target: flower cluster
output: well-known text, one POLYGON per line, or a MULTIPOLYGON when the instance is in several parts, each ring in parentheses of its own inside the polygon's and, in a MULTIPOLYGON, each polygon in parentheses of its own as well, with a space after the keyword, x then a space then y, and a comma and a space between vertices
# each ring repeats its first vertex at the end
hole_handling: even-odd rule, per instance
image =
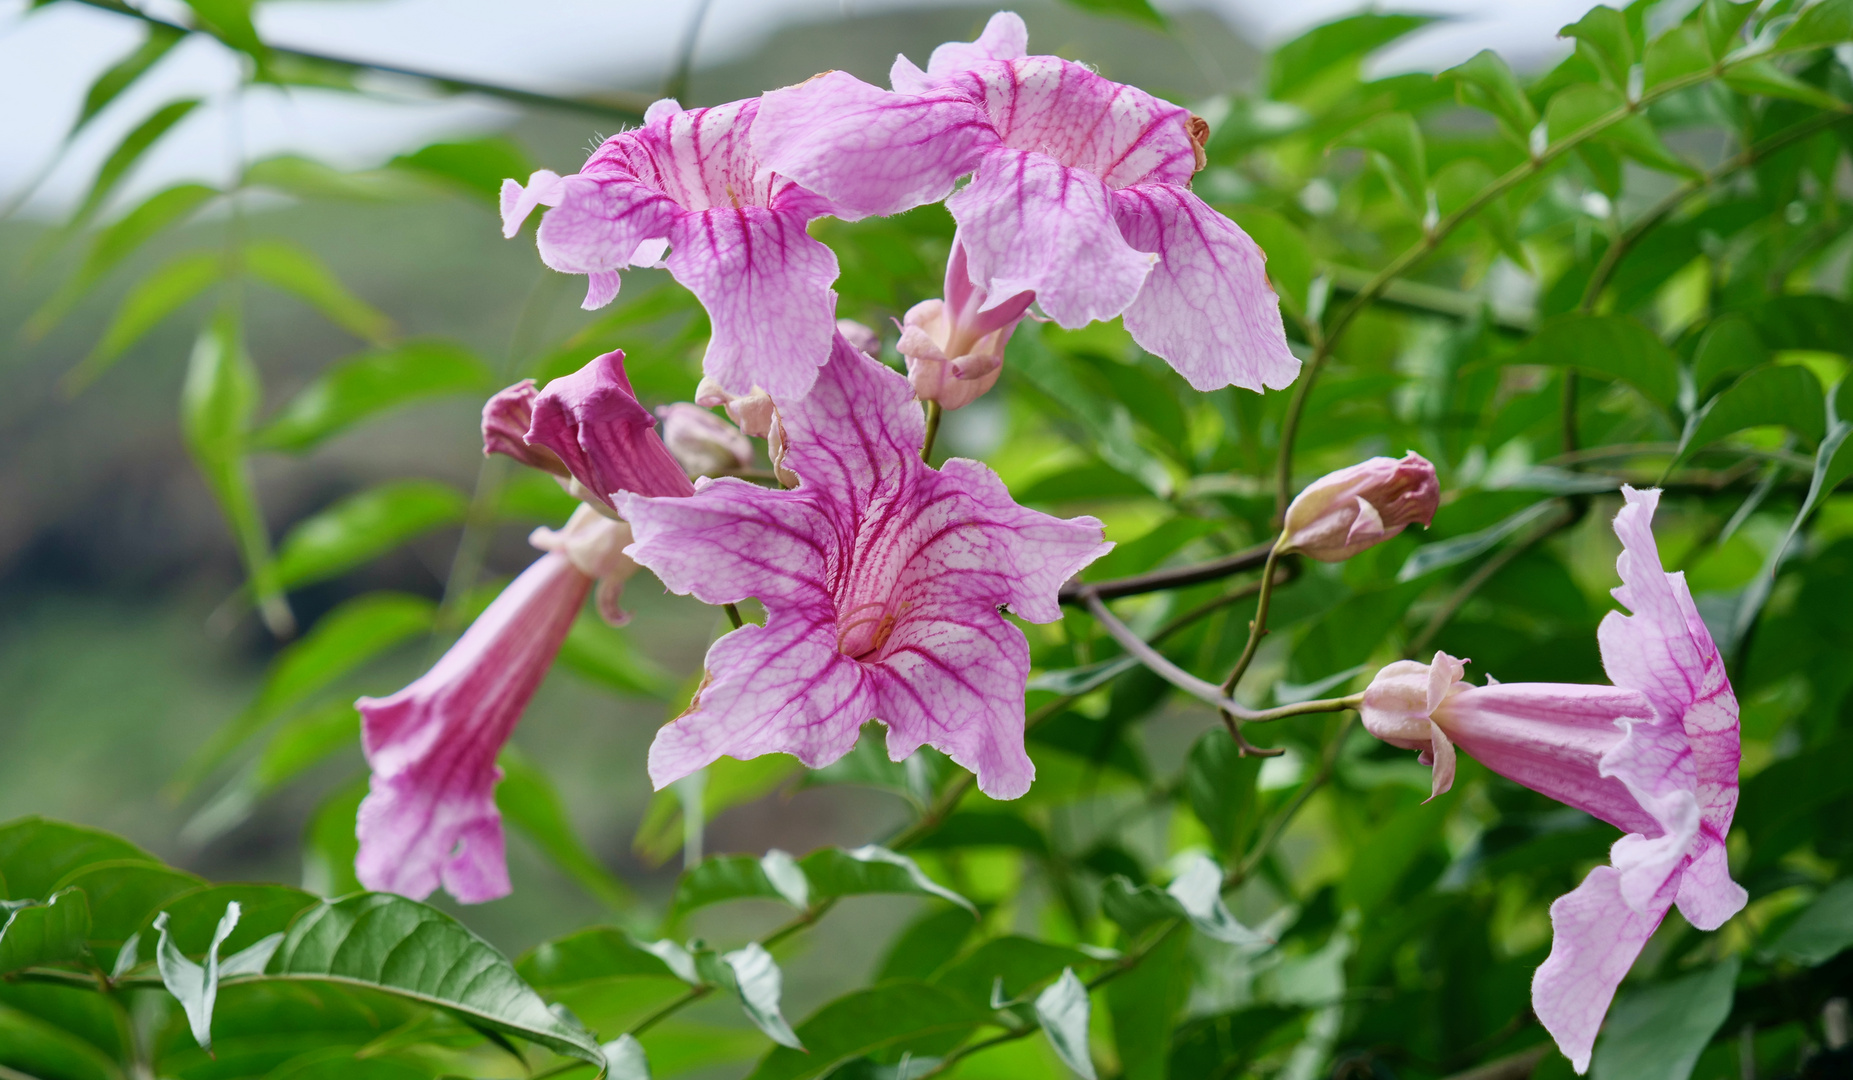
MULTIPOLYGON (((1010 619, 1055 622, 1062 585, 1111 548, 1095 518, 1060 519, 1020 506, 990 467, 957 457, 932 468, 928 414, 969 404, 997 383, 1014 330, 1034 311, 1067 328, 1112 318, 1198 390, 1285 388, 1299 374, 1257 244, 1188 187, 1205 160, 1206 125, 1185 110, 1057 57, 1029 55, 1023 20, 1002 12, 975 42, 940 46, 924 69, 899 58, 886 91, 836 71, 755 99, 695 110, 659 100, 638 128, 607 139, 577 173, 506 181, 501 203, 508 236, 539 206, 538 251, 549 267, 588 277, 586 308, 611 302, 627 267, 663 266, 705 305, 713 329, 695 399, 651 411, 637 399, 616 351, 540 388, 525 380, 492 397, 483 412, 484 448, 551 474, 583 504, 563 529, 533 535, 544 555, 514 581, 428 674, 389 698, 360 701, 373 786, 360 811, 358 874, 365 885, 422 898, 440 885, 466 903, 507 893, 495 760, 588 598, 614 624, 622 582, 642 566, 671 590, 718 606, 758 599, 767 615, 716 640, 689 708, 656 735, 647 768, 658 789, 723 757, 786 753, 819 768, 849 752, 866 721, 881 720, 893 760, 930 745, 970 771, 991 798, 1021 797, 1036 775, 1024 742, 1028 639, 1010 619), (956 224, 941 297, 919 300, 900 321, 905 377, 882 361, 879 335, 835 316, 836 256, 806 231, 813 218, 888 215, 943 199, 956 224), (770 469, 755 471, 760 438, 770 469)), ((1534 986, 1536 1011, 1580 1070, 1617 983, 1672 904, 1698 927, 1714 928, 1744 904, 1723 857, 1736 791, 1736 707, 1720 661, 1680 577, 1661 571, 1650 527, 1656 494, 1631 492, 1615 526, 1624 543, 1618 599, 1635 613, 1605 621, 1600 643, 1613 686, 1465 684, 1463 662, 1445 655, 1387 665, 1353 703, 1377 738, 1421 751, 1438 797, 1452 786, 1458 748, 1510 778, 1624 829, 1612 861, 1551 907, 1557 941, 1534 986)), ((1416 453, 1371 459, 1313 482, 1287 508, 1271 557, 1340 562, 1433 518, 1442 499, 1433 465, 1416 453)))

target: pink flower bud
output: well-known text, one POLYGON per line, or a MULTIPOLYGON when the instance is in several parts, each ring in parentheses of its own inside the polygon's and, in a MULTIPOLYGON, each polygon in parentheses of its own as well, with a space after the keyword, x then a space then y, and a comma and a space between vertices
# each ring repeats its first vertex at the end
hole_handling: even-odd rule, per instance
POLYGON ((1304 489, 1290 504, 1285 519, 1281 550, 1301 553, 1326 562, 1343 561, 1372 546, 1395 537, 1414 521, 1427 527, 1438 507, 1439 488, 1433 464, 1411 451, 1401 460, 1380 456, 1324 476, 1304 489))
POLYGON ((1022 292, 986 310, 987 294, 969 280, 963 246, 955 239, 947 270, 944 300, 934 299, 918 303, 906 313, 898 349, 906 358, 910 381, 919 400, 938 402, 944 410, 956 409, 971 403, 994 386, 1001 371, 1005 346, 1035 296, 1032 292, 1022 292))
POLYGON ((595 600, 600 615, 612 626, 624 625, 630 616, 619 607, 624 582, 639 568, 623 551, 634 540, 629 524, 602 515, 596 505, 581 505, 562 529, 536 528, 528 540, 536 549, 565 557, 579 573, 597 582, 595 600))
POLYGON ((485 455, 500 453, 529 466, 563 477, 568 476, 568 470, 558 455, 545 447, 528 444, 525 437, 531 423, 534 402, 539 395, 533 379, 526 379, 497 393, 486 402, 482 414, 482 431, 485 455))
POLYGON ((725 475, 751 466, 753 459, 752 445, 740 430, 701 406, 685 402, 678 402, 655 410, 663 422, 663 439, 672 454, 690 476, 725 475))
POLYGON ((879 359, 881 344, 880 336, 871 328, 854 320, 846 319, 839 319, 836 324, 837 332, 854 347, 864 353, 879 359))
POLYGON ((770 395, 756 386, 748 395, 734 395, 728 392, 713 377, 704 377, 697 386, 694 403, 704 408, 723 407, 729 416, 741 429, 745 435, 756 438, 768 438, 776 419, 776 410, 770 395))

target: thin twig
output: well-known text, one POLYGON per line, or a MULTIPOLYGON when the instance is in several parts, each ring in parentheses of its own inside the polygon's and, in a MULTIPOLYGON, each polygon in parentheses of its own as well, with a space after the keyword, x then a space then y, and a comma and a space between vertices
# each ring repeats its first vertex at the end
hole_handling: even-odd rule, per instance
POLYGON ((666 82, 662 94, 664 98, 679 100, 687 94, 693 63, 693 59, 701 30, 712 0, 697 0, 696 8, 689 21, 679 48, 677 62, 670 77, 666 82))
POLYGON ((1262 567, 1266 564, 1274 545, 1272 540, 1209 562, 1098 582, 1070 582, 1062 587, 1058 595, 1060 603, 1071 605, 1085 605, 1088 594, 1109 599, 1179 588, 1214 580, 1262 567))

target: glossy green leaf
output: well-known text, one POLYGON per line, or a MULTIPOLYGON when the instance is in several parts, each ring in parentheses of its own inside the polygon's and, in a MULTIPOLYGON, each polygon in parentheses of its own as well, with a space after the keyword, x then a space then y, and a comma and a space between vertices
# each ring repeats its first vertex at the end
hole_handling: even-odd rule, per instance
POLYGON ((266 884, 226 884, 201 886, 165 899, 158 913, 148 914, 141 929, 143 942, 155 940, 153 922, 157 914, 165 914, 168 936, 180 952, 187 955, 205 955, 229 904, 237 903, 241 916, 232 931, 221 940, 221 952, 227 956, 241 954, 275 934, 285 931, 297 916, 321 903, 318 897, 303 890, 284 885, 266 884))
POLYGON ((980 925, 964 909, 947 905, 933 907, 905 927, 890 943, 883 957, 874 980, 880 982, 892 979, 927 980, 944 967, 980 925))
POLYGON ((189 98, 167 103, 153 112, 127 134, 123 138, 99 167, 90 187, 71 220, 69 228, 80 228, 92 219, 108 199, 120 186, 147 151, 170 130, 188 116, 200 103, 199 99, 189 98))
POLYGON ((1625 16, 1619 11, 1605 5, 1597 5, 1575 23, 1562 27, 1558 36, 1574 39, 1594 57, 1608 79, 1617 87, 1626 88, 1629 70, 1635 62, 1637 49, 1625 16))
POLYGON ((1699 1056, 1730 1013, 1740 964, 1733 958, 1708 969, 1667 982, 1650 985, 1622 993, 1612 1006, 1593 1052, 1591 1080, 1683 1080, 1690 1076, 1699 1056))
MULTIPOLYGON (((1140 963, 1107 983, 1104 992, 1124 1080, 1167 1080, 1167 1051, 1172 1043, 1172 1032, 1190 996, 1193 968, 1190 955, 1191 933, 1180 928, 1155 945, 1140 963)), ((1204 1075, 1170 1070, 1171 1077, 1204 1075)))
POLYGON ((84 892, 89 910, 90 941, 100 947, 99 961, 107 965, 113 961, 115 949, 148 924, 157 910, 172 897, 203 887, 204 880, 188 872, 139 860, 121 860, 91 864, 72 871, 60 882, 61 888, 78 888, 84 892))
POLYGON ((38 965, 80 961, 85 957, 91 922, 86 896, 81 889, 67 888, 54 893, 44 901, 0 902, 0 975, 38 965))
POLYGON ((215 253, 195 252, 177 256, 137 282, 126 294, 100 340, 79 364, 68 372, 62 384, 68 394, 81 391, 111 366, 125 352, 155 327, 220 279, 222 275, 222 261, 215 253))
POLYGON ((653 1080, 645 1050, 635 1037, 627 1034, 600 1046, 604 1057, 608 1080, 653 1080))
POLYGON ((1750 310, 1749 317, 1763 343, 1772 350, 1811 350, 1853 355, 1853 342, 1849 341, 1846 327, 1853 324, 1853 304, 1839 298, 1817 294, 1797 294, 1771 297, 1750 310))
POLYGON ((1049 842, 1043 831, 1018 814, 1006 811, 968 810, 954 812, 912 846, 912 850, 927 850, 984 847, 1007 847, 1037 854, 1047 854, 1050 850, 1049 842))
POLYGON ((1642 62, 1644 88, 1648 88, 1710 68, 1714 59, 1707 36, 1702 26, 1686 23, 1671 28, 1647 45, 1642 62))
POLYGON ((336 576, 375 559, 389 551, 434 530, 461 523, 468 511, 469 498, 449 485, 431 480, 408 479, 389 481, 347 497, 293 526, 280 543, 276 558, 276 576, 285 587, 291 589, 336 576))
POLYGON ((1231 208, 1230 215, 1256 242, 1265 254, 1267 274, 1276 291, 1292 313, 1304 313, 1313 272, 1313 260, 1308 242, 1304 234, 1281 214, 1263 208, 1242 206, 1231 208))
POLYGON ((1776 424, 1785 425, 1814 443, 1825 435, 1825 400, 1819 381, 1809 369, 1791 365, 1770 364, 1750 371, 1717 396, 1703 411, 1683 449, 1690 453, 1746 428, 1776 424))
POLYGON ((737 996, 747 1017, 770 1038, 781 1046, 801 1050, 806 1049, 781 1013, 782 973, 770 954, 755 941, 740 949, 722 955, 721 960, 730 971, 737 996))
MULTIPOLYGON (((670 908, 671 918, 679 918, 702 907, 735 899, 764 899, 793 903, 792 895, 797 893, 789 885, 783 890, 767 872, 764 860, 744 855, 709 856, 681 876, 670 908)), ((804 879, 800 870, 800 880, 804 881, 804 892, 797 897, 796 906, 803 907, 808 897, 808 879, 804 879)), ((782 857, 787 863, 791 856, 775 848, 766 858, 782 857)))
POLYGON ((96 1047, 46 1021, 14 1008, 0 1005, 0 1064, 10 1072, 37 1080, 125 1080, 120 1066, 96 1047))
POLYGON ((1769 953, 1795 963, 1810 966, 1823 964, 1853 946, 1853 878, 1845 878, 1825 888, 1804 911, 1778 935, 1768 948, 1769 953))
POLYGON ((270 722, 387 650, 431 629, 437 606, 426 598, 393 592, 377 592, 350 599, 322 617, 302 638, 285 648, 272 663, 260 693, 248 708, 210 737, 184 770, 179 783, 186 785, 196 782, 270 722))
POLYGON ((1413 117, 1401 112, 1377 116, 1340 137, 1334 145, 1363 149, 1375 155, 1398 192, 1410 207, 1420 213, 1427 209, 1428 170, 1424 138, 1413 117))
POLYGON ((827 1076, 847 1062, 863 1056, 907 1052, 916 1057, 941 1054, 953 1047, 989 1016, 989 1010, 979 1011, 945 990, 922 983, 901 981, 856 991, 832 1001, 795 1029, 809 1053, 776 1046, 750 1075, 749 1080, 806 1080, 827 1076))
POLYGON ((1087 1035, 1091 1008, 1087 989, 1071 969, 1065 969, 1060 979, 1039 994, 1035 1002, 1035 1013, 1046 1037, 1064 1063, 1085 1080, 1095 1080, 1096 1074, 1088 1047, 1087 1035))
POLYGON ((333 701, 295 716, 278 727, 254 762, 197 810, 180 832, 184 842, 203 845, 246 820, 259 801, 297 776, 342 750, 359 748, 360 717, 351 702, 333 701))
POLYGON ((244 267, 253 277, 314 307, 335 324, 368 341, 380 343, 394 332, 393 322, 388 317, 347 289, 321 259, 305 248, 281 240, 261 240, 246 244, 241 253, 244 267))
POLYGON ((30 338, 41 337, 52 329, 109 271, 149 240, 172 226, 182 223, 221 194, 217 189, 197 183, 183 183, 153 194, 122 217, 101 230, 91 243, 82 264, 72 278, 27 321, 26 332, 30 338))
POLYGON ((487 394, 495 381, 488 365, 464 347, 448 341, 433 339, 406 342, 390 348, 363 352, 336 363, 294 397, 252 438, 255 445, 268 449, 298 452, 314 447, 327 438, 368 417, 415 400, 456 393, 487 394))
POLYGON ((1693 360, 1693 382, 1700 401, 1708 400, 1722 385, 1725 379, 1757 368, 1767 361, 1768 354, 1758 333, 1749 320, 1742 315, 1728 314, 1713 320, 1700 340, 1693 360))
POLYGON ((297 919, 268 967, 267 977, 324 980, 370 987, 448 1010, 476 1025, 531 1041, 565 1055, 598 1064, 603 1061, 596 1043, 584 1029, 551 1012, 540 997, 520 979, 513 965, 480 938, 442 912, 415 901, 385 894, 364 894, 312 908, 297 919), (416 965, 399 962, 403 955, 417 955, 416 965))
POLYGON ((1516 77, 1503 58, 1490 49, 1481 51, 1465 62, 1440 73, 1437 77, 1454 80, 1457 93, 1463 103, 1490 113, 1501 122, 1509 136, 1522 145, 1527 145, 1532 129, 1536 127, 1539 117, 1516 77))
POLYGON ((49 897, 58 882, 83 866, 122 860, 159 864, 155 857, 127 841, 101 831, 33 816, 15 819, 0 826, 0 881, 6 885, 8 899, 43 899, 49 897))
POLYGON ((1511 358, 1510 363, 1572 367, 1592 375, 1626 382, 1638 389, 1651 402, 1669 410, 1677 399, 1679 387, 1678 364, 1670 350, 1643 324, 1625 316, 1573 314, 1556 317, 1545 324, 1537 335, 1511 358))
POLYGON ((1731 0, 1704 0, 1700 9, 1700 24, 1704 31, 1711 56, 1720 60, 1741 42, 1742 29, 1746 21, 1754 16, 1759 4, 1754 0, 1739 3, 1731 0))
POLYGON ((496 203, 503 179, 514 179, 524 184, 535 167, 527 153, 518 143, 503 137, 493 136, 475 140, 433 143, 415 152, 393 158, 391 165, 453 186, 473 196, 496 203))
POLYGON ((1185 771, 1185 794, 1193 812, 1209 832, 1219 851, 1226 858, 1239 857, 1246 847, 1246 839, 1254 828, 1256 816, 1256 785, 1263 758, 1242 755, 1234 740, 1225 731, 1214 729, 1205 732, 1191 748, 1185 771))
POLYGON ((932 977, 931 982, 960 996, 976 1008, 991 1008, 993 1000, 1017 1001, 1048 982, 1066 969, 1096 964, 1097 958, 1075 948, 1016 935, 1009 935, 989 940, 950 963, 932 977))
POLYGON ((876 845, 866 845, 855 849, 826 848, 809 855, 799 862, 810 884, 813 901, 825 897, 881 893, 895 893, 931 896, 950 901, 976 914, 976 909, 969 900, 931 880, 912 859, 876 845))
POLYGON ((185 0, 200 27, 229 46, 250 55, 262 63, 268 54, 252 22, 253 0, 185 0))
POLYGON ((1853 40, 1853 0, 1821 0, 1804 8, 1795 22, 1784 31, 1773 46, 1776 52, 1788 52, 1841 44, 1853 40))
POLYGON ((505 820, 533 842, 543 853, 611 911, 624 911, 636 902, 633 894, 587 847, 571 823, 563 800, 547 775, 510 747, 499 759, 504 776, 495 793, 495 801, 505 820))
POLYGON ((220 976, 220 947, 239 921, 240 909, 236 903, 230 903, 226 907, 204 954, 204 964, 196 963, 186 957, 173 942, 167 930, 168 919, 165 913, 157 916, 153 924, 158 936, 156 959, 162 982, 184 1008, 194 1039, 201 1048, 210 1052, 212 1020, 220 976))
POLYGON ((1847 107, 1841 100, 1784 72, 1769 61, 1758 60, 1732 66, 1724 77, 1725 84, 1739 93, 1748 96, 1763 96, 1795 101, 1817 108, 1839 110, 1847 107))
POLYGON ((1166 893, 1175 900, 1192 925, 1200 932, 1217 941, 1252 949, 1263 949, 1272 943, 1267 937, 1239 923, 1224 904, 1221 895, 1224 883, 1224 873, 1217 861, 1200 856, 1189 861, 1184 869, 1166 889, 1166 893))
POLYGON ((594 684, 622 694, 666 700, 673 692, 673 679, 667 671, 636 649, 627 628, 612 627, 591 611, 585 611, 575 619, 556 657, 556 663, 594 684))
POLYGON ((1316 27, 1279 47, 1270 60, 1268 88, 1270 97, 1287 98, 1304 89, 1318 77, 1340 64, 1356 63, 1370 53, 1434 22, 1431 16, 1376 13, 1372 12, 1339 19, 1316 27))
POLYGON ((146 35, 140 45, 97 77, 87 90, 79 115, 67 137, 72 138, 125 91, 164 58, 185 36, 184 32, 158 23, 150 23, 146 28, 146 35))
POLYGON ((303 840, 303 889, 322 897, 338 897, 361 890, 354 868, 358 850, 356 827, 358 809, 367 792, 368 784, 364 777, 343 785, 330 792, 315 810, 305 828, 303 840))
POLYGON ((1546 499, 1531 505, 1481 530, 1423 546, 1413 552, 1398 571, 1398 582, 1412 581, 1436 570, 1464 562, 1490 550, 1501 541, 1545 517, 1558 505, 1555 499, 1546 499))
POLYGON ((518 973, 531 984, 549 990, 606 979, 640 977, 683 977, 658 954, 640 945, 628 932, 608 927, 593 927, 538 945, 520 958, 517 964, 518 973))
POLYGON ((1601 124, 1589 139, 1654 169, 1686 177, 1697 176, 1697 170, 1666 147, 1647 118, 1639 113, 1627 113, 1620 91, 1609 87, 1580 83, 1562 90, 1551 99, 1545 110, 1547 128, 1552 145, 1601 124))

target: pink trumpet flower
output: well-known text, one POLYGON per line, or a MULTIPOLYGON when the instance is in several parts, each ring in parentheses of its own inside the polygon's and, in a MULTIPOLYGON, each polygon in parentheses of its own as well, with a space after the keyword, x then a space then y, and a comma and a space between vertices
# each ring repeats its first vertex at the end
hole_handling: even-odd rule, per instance
POLYGON ((1440 491, 1434 466, 1412 450, 1401 459, 1376 457, 1324 476, 1306 487, 1290 504, 1284 518, 1282 550, 1299 552, 1324 562, 1340 562, 1400 534, 1411 522, 1428 526, 1438 508, 1440 491))
POLYGON ((495 762, 596 582, 603 613, 617 616, 617 592, 636 566, 621 551, 631 540, 629 527, 582 506, 563 530, 537 530, 532 542, 547 552, 511 583, 428 673, 388 698, 360 698, 364 748, 372 773, 370 789, 358 812, 356 873, 364 887, 423 899, 441 884, 458 902, 479 904, 510 892, 500 816, 493 797, 502 774, 495 762))
POLYGON ((637 400, 623 366, 623 352, 615 351, 599 356, 577 372, 555 379, 533 399, 530 424, 523 441, 529 448, 542 448, 557 457, 583 489, 609 508, 617 491, 631 491, 670 496, 685 495, 694 491, 681 466, 656 433, 657 417, 637 400))
POLYGON ((1276 296, 1265 275, 1263 252, 1243 231, 1188 190, 1200 162, 1206 126, 1184 109, 1054 56, 1027 56, 1027 28, 1015 13, 994 14, 978 42, 941 44, 924 72, 902 56, 893 66, 890 93, 838 71, 765 95, 751 138, 762 166, 830 199, 847 213, 888 214, 944 198, 959 228, 972 284, 984 292, 989 309, 1009 304, 1027 291, 1055 323, 1071 328, 1122 315, 1136 342, 1169 362, 1199 391, 1232 384, 1257 391, 1291 385, 1301 365, 1288 348, 1276 296), (955 181, 968 173, 972 181, 954 194, 955 181))
POLYGON ((828 201, 767 170, 751 149, 749 135, 759 109, 758 98, 687 111, 667 98, 648 107, 643 127, 607 138, 576 174, 562 177, 542 169, 525 185, 506 179, 501 193, 504 235, 512 237, 536 205, 548 205, 537 234, 542 261, 559 271, 589 275, 585 309, 602 308, 618 295, 621 271, 630 266, 663 265, 701 300, 713 323, 705 369, 731 391, 743 394, 756 384, 781 398, 803 396, 832 348, 837 263, 834 253, 806 233, 806 223, 835 209, 828 201))
POLYGON ((707 677, 688 710, 660 731, 650 751, 649 772, 658 789, 726 755, 743 759, 774 752, 788 752, 815 769, 851 750, 863 723, 877 717, 888 726, 887 751, 897 761, 928 743, 976 773, 981 791, 1000 799, 1023 795, 1035 773, 1024 746, 1024 695, 1029 666, 1027 639, 999 611, 1004 606, 1034 623, 1059 619, 1058 587, 1109 548, 1095 518, 1059 519, 1017 506, 998 477, 981 463, 954 458, 937 471, 920 461, 925 421, 906 381, 838 336, 833 357, 806 398, 779 408, 786 439, 784 463, 800 481, 794 490, 770 490, 732 478, 702 480, 691 498, 621 497, 617 509, 636 531, 630 557, 654 571, 669 589, 718 605, 758 597, 767 609, 766 625, 748 625, 719 639, 707 653, 707 677))
POLYGON ((1580 1074, 1587 1069, 1594 1041, 1617 987, 1672 905, 1699 930, 1714 930, 1744 907, 1748 895, 1729 875, 1725 844, 1738 797, 1739 734, 1738 707, 1721 659, 1680 574, 1663 572, 1650 525, 1659 492, 1622 488, 1626 502, 1613 525, 1623 544, 1615 597, 1633 614, 1609 613, 1597 632, 1605 668, 1616 685, 1463 683, 1463 662, 1438 652, 1430 665, 1406 660, 1383 668, 1365 692, 1361 712, 1366 729, 1393 745, 1419 749, 1434 768, 1433 795, 1447 791, 1453 781, 1456 746, 1499 774, 1606 821, 1628 833, 1611 848, 1611 865, 1594 868, 1579 887, 1552 903, 1553 948, 1533 980, 1533 1009, 1580 1074))

